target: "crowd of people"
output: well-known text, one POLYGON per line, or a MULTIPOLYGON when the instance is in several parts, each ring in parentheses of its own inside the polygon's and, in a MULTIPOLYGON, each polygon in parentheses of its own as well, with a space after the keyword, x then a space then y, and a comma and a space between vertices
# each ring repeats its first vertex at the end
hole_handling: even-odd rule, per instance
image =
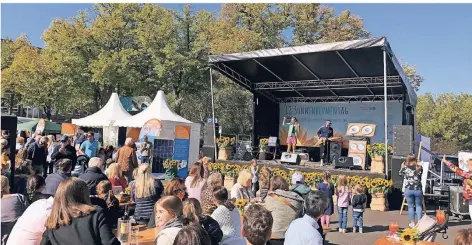
MULTIPOLYGON (((115 194, 130 189, 130 200, 135 203, 134 208, 129 211, 136 223, 157 229, 156 244, 161 245, 181 244, 196 245, 263 245, 267 244, 320 245, 324 243, 324 228, 330 228, 330 219, 336 205, 339 214, 338 229, 341 233, 347 232, 348 208, 352 209, 352 232, 363 233, 363 216, 367 202, 364 187, 358 184, 350 189, 345 175, 339 175, 335 186, 328 171, 323 174, 323 182, 315 187, 306 184, 301 172, 294 172, 289 184, 286 179, 271 172, 271 168, 259 166, 254 159, 250 167, 239 172, 236 182, 229 191, 224 185, 224 176, 220 173, 209 173, 208 168, 209 158, 203 158, 193 164, 186 179, 174 178, 164 183, 152 176, 151 166, 147 163, 138 163, 132 138, 126 139, 124 146, 118 149, 100 149, 91 132, 83 140, 62 136, 59 144, 54 142, 54 137, 38 136, 25 141, 18 140, 15 167, 14 190, 10 189, 9 167, 3 167, 9 153, 6 143, 2 140, 1 213, 1 228, 2 242, 7 245, 22 244, 121 244, 112 231, 116 226, 118 220, 124 213, 115 194), (236 200, 246 199, 249 204, 242 208, 235 205, 236 200)), ((418 187, 417 181, 421 168, 413 164, 410 158, 400 172, 408 178, 407 190, 415 191, 418 187)), ((471 242, 472 228, 458 233, 457 242, 471 242)), ((407 199, 417 195, 406 192, 407 199)), ((421 210, 418 214, 420 220, 421 210)))

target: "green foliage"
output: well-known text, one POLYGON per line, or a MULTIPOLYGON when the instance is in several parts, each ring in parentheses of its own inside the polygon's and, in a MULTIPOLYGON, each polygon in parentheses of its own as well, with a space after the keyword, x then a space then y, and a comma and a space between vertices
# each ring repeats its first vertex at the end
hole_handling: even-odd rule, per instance
POLYGON ((458 150, 472 150, 472 120, 470 120, 470 113, 472 110, 472 94, 460 94, 458 95, 447 93, 434 96, 430 93, 419 96, 416 111, 416 126, 419 133, 432 138, 433 142, 433 151, 437 151, 443 153, 457 154, 458 150))

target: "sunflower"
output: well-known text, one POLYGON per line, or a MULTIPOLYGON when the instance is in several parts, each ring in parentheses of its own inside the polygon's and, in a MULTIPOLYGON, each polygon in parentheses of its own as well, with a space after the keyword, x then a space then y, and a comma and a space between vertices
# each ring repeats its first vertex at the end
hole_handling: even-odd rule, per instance
POLYGON ((416 229, 407 228, 402 231, 400 235, 400 238, 403 243, 411 243, 418 240, 418 230, 416 229))

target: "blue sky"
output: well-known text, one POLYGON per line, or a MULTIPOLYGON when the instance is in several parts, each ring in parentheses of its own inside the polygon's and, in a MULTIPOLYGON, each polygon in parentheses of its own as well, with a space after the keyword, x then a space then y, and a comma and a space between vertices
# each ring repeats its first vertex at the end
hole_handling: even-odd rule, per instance
MULTIPOLYGON (((426 79, 420 89, 419 94, 430 92, 435 94, 446 92, 460 93, 462 92, 471 93, 472 86, 472 4, 328 4, 338 12, 348 9, 363 18, 365 27, 375 37, 386 36, 390 43, 396 56, 403 61, 417 66, 417 72, 426 79)), ((26 33, 33 44, 40 47, 44 46, 41 36, 43 32, 50 24, 53 19, 71 17, 77 14, 79 10, 91 8, 92 4, 1 4, 1 38, 9 37, 15 39, 22 33, 26 33)), ((204 9, 214 12, 219 12, 220 4, 193 4, 195 10, 204 9)), ((162 4, 166 7, 173 8, 179 8, 183 4, 162 4)))

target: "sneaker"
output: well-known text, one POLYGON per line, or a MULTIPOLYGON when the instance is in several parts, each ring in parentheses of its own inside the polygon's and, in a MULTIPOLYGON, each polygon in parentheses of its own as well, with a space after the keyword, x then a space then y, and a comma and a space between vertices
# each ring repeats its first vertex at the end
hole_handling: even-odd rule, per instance
POLYGON ((363 228, 359 228, 359 233, 363 233, 363 228))
POLYGON ((410 228, 414 228, 415 227, 415 223, 413 222, 412 221, 409 225, 410 228))
POLYGON ((343 233, 343 229, 341 228, 339 228, 339 233, 343 233))
POLYGON ((347 229, 342 229, 342 233, 347 233, 347 229))
POLYGON ((356 227, 353 227, 353 231, 351 232, 356 233, 356 227))

